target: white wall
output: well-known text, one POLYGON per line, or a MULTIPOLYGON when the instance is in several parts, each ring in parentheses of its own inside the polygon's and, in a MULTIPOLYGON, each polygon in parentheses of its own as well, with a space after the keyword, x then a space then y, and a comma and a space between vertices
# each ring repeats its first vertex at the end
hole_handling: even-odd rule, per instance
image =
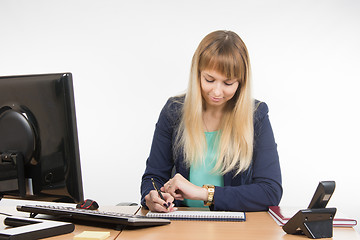
POLYGON ((283 177, 284 195, 281 204, 306 207, 319 181, 324 180, 336 180, 337 186, 330 204, 351 217, 360 218, 359 197, 359 152, 360 118, 358 113, 360 69, 360 0, 305 0, 299 1, 279 0, 275 1, 233 0, 226 1, 204 0, 193 1, 139 0, 124 1, 114 0, 21 0, 0 0, 0 75, 61 72, 68 71, 73 73, 74 79, 78 127, 85 197, 95 199, 101 204, 115 204, 122 201, 139 201, 139 187, 158 114, 168 97, 179 93, 186 89, 191 57, 200 40, 209 32, 220 29, 228 29, 237 32, 247 44, 252 62, 254 96, 268 103, 280 157, 283 177))

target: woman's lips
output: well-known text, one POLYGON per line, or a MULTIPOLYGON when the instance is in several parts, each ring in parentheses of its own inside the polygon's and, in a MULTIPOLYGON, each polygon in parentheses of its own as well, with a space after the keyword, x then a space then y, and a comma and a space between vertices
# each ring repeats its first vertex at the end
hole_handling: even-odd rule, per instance
POLYGON ((220 98, 218 97, 214 97, 210 96, 210 99, 215 102, 218 102, 222 100, 221 96, 220 98))

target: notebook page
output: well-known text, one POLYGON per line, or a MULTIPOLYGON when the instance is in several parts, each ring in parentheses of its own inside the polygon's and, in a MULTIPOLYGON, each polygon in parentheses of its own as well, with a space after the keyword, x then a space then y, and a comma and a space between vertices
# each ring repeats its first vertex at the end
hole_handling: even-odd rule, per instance
POLYGON ((245 213, 243 212, 238 212, 216 211, 178 211, 165 213, 161 213, 151 212, 152 211, 148 212, 146 216, 149 217, 161 218, 176 219, 192 219, 197 220, 195 219, 202 220, 234 220, 238 221, 240 220, 244 221, 245 219, 245 213))

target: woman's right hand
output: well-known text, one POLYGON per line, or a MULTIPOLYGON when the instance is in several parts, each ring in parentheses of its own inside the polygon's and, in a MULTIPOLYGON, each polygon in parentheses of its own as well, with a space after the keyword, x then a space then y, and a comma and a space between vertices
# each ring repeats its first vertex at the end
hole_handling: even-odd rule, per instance
POLYGON ((163 196, 165 200, 161 199, 157 191, 153 190, 151 190, 145 197, 146 205, 149 209, 150 211, 155 212, 170 212, 178 210, 176 209, 178 208, 174 208, 173 204, 174 198, 168 193, 162 193, 163 196))

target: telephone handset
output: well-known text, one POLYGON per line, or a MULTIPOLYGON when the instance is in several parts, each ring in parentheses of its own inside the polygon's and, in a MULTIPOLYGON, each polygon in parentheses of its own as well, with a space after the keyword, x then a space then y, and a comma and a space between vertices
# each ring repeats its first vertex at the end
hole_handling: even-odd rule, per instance
POLYGON ((318 185, 318 186, 308 207, 308 209, 319 208, 325 208, 333 193, 335 189, 335 181, 321 181, 318 185))

